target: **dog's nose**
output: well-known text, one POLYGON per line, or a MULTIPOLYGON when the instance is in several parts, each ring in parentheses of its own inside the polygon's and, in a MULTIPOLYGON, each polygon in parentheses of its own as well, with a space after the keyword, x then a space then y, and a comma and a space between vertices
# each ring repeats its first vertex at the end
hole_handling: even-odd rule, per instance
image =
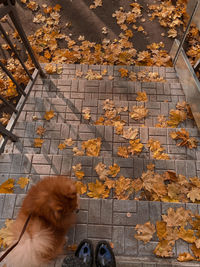
POLYGON ((79 209, 76 209, 76 214, 79 213, 79 209))

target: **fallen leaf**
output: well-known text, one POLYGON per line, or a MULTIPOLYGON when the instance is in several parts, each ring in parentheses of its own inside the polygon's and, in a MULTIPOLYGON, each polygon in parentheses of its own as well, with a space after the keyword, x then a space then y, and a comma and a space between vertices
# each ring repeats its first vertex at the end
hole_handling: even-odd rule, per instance
POLYGON ((61 143, 58 145, 58 149, 62 150, 66 148, 66 144, 65 143, 61 143))
POLYGON ((8 218, 5 222, 5 227, 1 228, 0 231, 0 237, 1 243, 3 246, 5 248, 9 246, 13 243, 13 235, 11 229, 14 226, 12 226, 14 222, 14 220, 9 220, 8 218))
POLYGON ((178 146, 185 146, 191 149, 197 147, 198 141, 197 139, 193 137, 189 137, 189 132, 184 129, 182 129, 180 130, 175 132, 171 132, 170 135, 172 139, 177 140, 181 139, 182 141, 176 144, 178 146))
POLYGON ((179 123, 184 121, 185 119, 186 121, 187 116, 186 112, 182 110, 172 110, 174 109, 170 110, 170 116, 168 122, 167 120, 167 124, 173 128, 177 127, 179 124, 179 123))
POLYGON ((55 116, 54 111, 50 110, 51 111, 46 111, 45 116, 44 114, 44 118, 48 121, 50 120, 55 116))
POLYGON ((39 138, 35 138, 34 141, 34 147, 39 148, 41 148, 44 141, 45 140, 43 140, 39 138))
POLYGON ((166 230, 167 232, 166 226, 166 222, 162 221, 157 221, 156 223, 157 235, 160 241, 164 239, 166 236, 166 230))
POLYGON ((13 193, 14 183, 14 179, 9 179, 7 180, 0 185, 0 193, 4 194, 7 193, 5 194, 10 193, 8 194, 12 193, 13 193))
POLYGON ((173 254, 172 250, 175 243, 174 241, 162 240, 161 240, 156 247, 154 251, 154 254, 156 254, 156 256, 163 257, 172 257, 173 255, 173 254))
POLYGON ((134 129, 133 131, 132 127, 128 128, 127 130, 123 129, 123 133, 122 137, 126 139, 129 139, 134 140, 138 134, 138 129, 134 129))
POLYGON ((109 172, 106 168, 106 165, 100 162, 100 163, 97 164, 95 168, 95 172, 96 171, 98 175, 100 180, 104 181, 109 177, 107 177, 109 172))
POLYGON ((38 126, 37 130, 36 131, 37 134, 41 136, 43 136, 46 130, 46 129, 41 126, 38 126))
POLYGON ((56 73, 57 69, 56 70, 56 65, 53 65, 49 63, 50 64, 46 64, 44 70, 45 68, 45 70, 48 74, 52 74, 56 73))
POLYGON ((119 166, 115 163, 114 162, 113 166, 109 166, 109 170, 108 174, 113 177, 116 177, 117 175, 120 171, 120 166, 119 166))
POLYGON ((191 229, 185 230, 184 227, 181 227, 179 230, 178 237, 182 239, 188 243, 194 243, 196 240, 196 236, 194 234, 194 230, 191 229))
POLYGON ((192 188, 191 190, 187 195, 187 196, 193 203, 197 200, 200 200, 200 188, 192 188))
POLYGON ((66 144, 68 146, 72 146, 74 144, 74 140, 73 142, 72 138, 69 138, 64 140, 64 144, 66 144))
POLYGON ((128 158, 129 154, 128 152, 128 148, 123 146, 119 146, 121 147, 118 147, 118 153, 117 151, 118 156, 126 158, 128 158))
POLYGON ((19 184, 21 189, 24 189, 29 182, 31 180, 27 177, 20 177, 17 183, 18 184, 19 184))
POLYGON ((148 111, 145 107, 141 106, 133 106, 132 108, 132 112, 130 112, 130 115, 132 119, 136 120, 140 120, 144 118, 148 115, 148 111))
POLYGON ((101 138, 97 138, 95 139, 91 139, 87 141, 82 142, 82 149, 86 149, 86 155, 89 156, 95 156, 95 157, 99 156, 100 151, 101 147, 101 138))
POLYGON ((76 184, 77 193, 81 195, 85 194, 87 191, 87 185, 82 183, 81 181, 76 181, 75 185, 76 184))
POLYGON ((74 147, 73 150, 73 151, 75 154, 73 155, 78 156, 83 156, 84 155, 84 151, 83 150, 79 150, 78 147, 74 147))
POLYGON ((195 259, 190 253, 186 252, 179 254, 177 260, 181 262, 185 262, 190 261, 196 260, 195 259))
POLYGON ((142 225, 137 224, 135 228, 135 229, 137 232, 137 234, 133 236, 138 240, 140 240, 144 242, 145 244, 149 242, 152 238, 154 233, 156 232, 155 227, 154 225, 150 223, 150 221, 142 225))
POLYGON ((195 243, 194 245, 193 243, 191 247, 190 247, 192 251, 195 256, 195 257, 199 259, 200 257, 200 249, 196 247, 195 243))
POLYGON ((120 68, 118 71, 120 72, 122 78, 125 77, 129 76, 128 75, 128 70, 124 68, 120 68))
POLYGON ((143 102, 147 102, 148 100, 146 92, 137 92, 137 96, 138 95, 136 99, 136 101, 143 102))
POLYGON ((167 211, 168 215, 162 215, 163 221, 165 221, 169 227, 182 226, 184 227, 187 223, 187 222, 191 215, 191 211, 187 210, 183 209, 185 208, 179 207, 181 208, 177 208, 176 211, 172 208, 169 208, 167 211))
POLYGON ((137 140, 130 140, 129 142, 130 146, 128 148, 128 152, 132 154, 132 155, 136 154, 141 153, 144 145, 141 143, 140 144, 140 139, 135 139, 137 140))
POLYGON ((86 120, 90 120, 91 116, 90 112, 91 114, 91 112, 90 108, 85 108, 82 110, 83 114, 83 118, 86 120))
POLYGON ((104 184, 97 180, 96 179, 96 183, 88 183, 88 190, 91 191, 87 193, 88 196, 92 198, 108 198, 109 194, 109 191, 104 184))
POLYGON ((133 189, 131 181, 131 179, 127 178, 123 177, 125 176, 120 176, 119 179, 116 180, 115 185, 115 197, 120 200, 124 200, 129 199, 129 196, 133 193, 133 189))

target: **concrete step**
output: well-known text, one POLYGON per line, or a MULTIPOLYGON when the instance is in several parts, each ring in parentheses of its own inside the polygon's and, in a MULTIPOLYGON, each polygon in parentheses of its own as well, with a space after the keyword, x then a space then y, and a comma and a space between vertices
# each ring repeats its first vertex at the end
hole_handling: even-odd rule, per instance
MULTIPOLYGON (((98 137, 101 138, 102 143, 100 152, 100 156, 107 157, 118 157, 118 147, 123 146, 127 147, 130 145, 128 139, 123 138, 123 136, 117 134, 115 129, 113 126, 91 125, 87 124, 75 125, 67 123, 56 123, 52 121, 34 121, 30 122, 19 122, 17 123, 13 132, 19 137, 18 141, 14 143, 10 141, 7 144, 5 148, 5 153, 21 153, 44 154, 65 155, 74 156, 73 147, 78 147, 80 150, 83 141, 87 141, 98 137), (46 129, 43 138, 44 142, 41 148, 34 147, 34 138, 41 138, 37 133, 37 128, 41 126, 46 129), (74 143, 71 147, 67 146, 66 149, 61 150, 58 148, 59 144, 64 142, 64 139, 72 138, 74 143)), ((144 127, 139 127, 133 126, 132 130, 138 129, 138 133, 137 137, 144 146, 141 153, 133 155, 135 157, 148 159, 153 158, 153 154, 147 146, 148 141, 151 139, 158 140, 163 148, 165 148, 164 152, 168 154, 170 159, 193 160, 200 160, 200 139, 198 130, 195 128, 185 128, 189 133, 190 137, 194 137, 198 142, 197 148, 191 149, 187 147, 181 147, 177 146, 178 141, 171 139, 170 133, 179 129, 175 128, 166 128, 144 127)), ((128 130, 130 126, 124 126, 124 131, 128 130)))
MULTIPOLYGON (((37 116, 37 121, 44 121, 44 115, 46 111, 53 110, 55 114, 54 118, 50 120, 54 122, 76 124, 93 124, 101 117, 105 115, 105 112, 103 108, 104 104, 104 100, 84 100, 78 99, 74 100, 62 98, 53 98, 29 97, 25 106, 20 116, 18 121, 33 121, 33 116, 37 116), (83 118, 83 112, 84 108, 90 108, 91 114, 91 118, 89 122, 83 118)), ((116 108, 124 107, 128 107, 128 111, 121 111, 119 115, 126 125, 135 126, 141 126, 154 127, 158 122, 158 115, 164 115, 168 120, 170 109, 176 109, 177 102, 157 102, 153 101, 148 102, 126 101, 121 101, 115 100, 114 104, 116 108), (131 112, 133 106, 144 106, 148 110, 148 114, 145 118, 138 121, 135 120, 130 117, 129 111, 131 112)), ((178 127, 188 128, 192 128, 196 127, 195 120, 187 119, 178 125, 178 127)))
MULTIPOLYGON (((120 173, 118 173, 117 178, 122 175, 127 178, 135 179, 141 176, 143 172, 147 171, 147 165, 151 163, 155 165, 155 173, 162 173, 169 170, 174 171, 178 174, 185 175, 187 178, 196 176, 200 178, 200 161, 190 160, 158 160, 138 158, 136 157, 127 159, 119 157, 100 157, 78 156, 61 155, 43 154, 5 154, 0 155, 0 178, 1 184, 9 178, 13 178, 17 181, 19 177, 30 177, 30 183, 23 190, 16 184, 14 188, 14 193, 25 193, 30 186, 45 176, 52 175, 67 175, 75 179, 75 175, 72 166, 81 163, 82 165, 82 170, 85 175, 83 179, 83 183, 94 182, 100 177, 96 174, 95 168, 99 162, 106 164, 107 168, 115 163, 120 166, 120 173)), ((111 193, 110 197, 112 197, 111 193)))
MULTIPOLYGON (((190 252, 190 245, 180 239, 176 241, 173 251, 173 259, 157 259, 153 252, 158 243, 158 238, 156 234, 154 234, 151 240, 146 244, 142 241, 136 240, 134 236, 136 233, 135 226, 138 224, 143 224, 149 221, 154 224, 158 221, 162 220, 162 215, 167 213, 168 208, 176 209, 182 207, 195 213, 200 214, 200 205, 195 204, 165 203, 145 201, 103 199, 88 199, 80 198, 80 210, 77 216, 77 225, 71 229, 68 234, 68 244, 78 244, 82 239, 87 238, 91 240, 95 246, 99 240, 103 239, 113 243, 114 251, 117 258, 118 266, 131 266, 148 267, 147 263, 154 267, 157 266, 199 266, 197 265, 185 265, 185 263, 181 264, 175 260, 180 253, 186 252, 190 252)), ((25 195, 7 194, 8 195, 1 194, 0 196, 2 205, 1 210, 1 218, 0 222, 2 226, 6 218, 15 218, 25 195)))
POLYGON ((186 100, 180 83, 176 79, 176 82, 136 82, 124 80, 91 80, 87 80, 79 78, 68 79, 61 77, 56 78, 58 79, 52 79, 50 78, 42 81, 40 78, 37 79, 35 84, 32 89, 31 96, 44 98, 45 97, 57 97, 69 99, 81 99, 85 100, 90 99, 97 99, 102 100, 107 99, 127 101, 134 101, 137 96, 136 92, 145 91, 148 97, 149 101, 161 101, 176 102, 186 100))

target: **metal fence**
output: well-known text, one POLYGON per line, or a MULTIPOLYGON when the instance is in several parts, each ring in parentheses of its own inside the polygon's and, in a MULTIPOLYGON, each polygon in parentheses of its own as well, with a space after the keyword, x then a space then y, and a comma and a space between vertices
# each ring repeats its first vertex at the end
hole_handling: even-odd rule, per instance
POLYGON ((35 67, 35 71, 31 74, 24 63, 17 50, 14 46, 11 40, 0 22, 0 31, 12 51, 21 64, 24 70, 30 79, 25 89, 23 89, 13 76, 12 74, 2 62, 0 59, 0 66, 1 68, 14 84, 18 93, 21 97, 16 107, 12 104, 0 94, 0 100, 11 109, 13 113, 6 128, 0 122, 0 134, 3 136, 0 140, 0 152, 1 154, 4 150, 7 140, 10 139, 13 141, 17 141, 17 137, 12 132, 19 116, 30 93, 34 83, 39 73, 43 79, 45 75, 39 63, 36 58, 28 40, 19 19, 15 5, 15 0, 0 0, 0 19, 6 15, 9 16, 14 26, 20 37, 23 44, 35 67))
POLYGON ((170 54, 173 60, 173 63, 175 68, 184 92, 186 97, 187 102, 190 104, 193 115, 197 125, 200 130, 200 83, 195 73, 200 67, 200 59, 196 61, 194 66, 191 65, 187 56, 183 48, 187 35, 191 25, 191 23, 195 23, 200 31, 200 0, 189 0, 187 7, 187 13, 189 14, 190 18, 187 25, 184 35, 180 41, 176 39, 171 49, 170 54))

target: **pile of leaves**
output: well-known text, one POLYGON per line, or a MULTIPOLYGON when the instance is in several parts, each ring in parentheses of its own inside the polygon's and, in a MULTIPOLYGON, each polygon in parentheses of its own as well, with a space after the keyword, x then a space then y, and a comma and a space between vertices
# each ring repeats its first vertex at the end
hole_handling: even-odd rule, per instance
POLYGON ((171 0, 166 0, 161 3, 157 5, 157 4, 150 5, 149 8, 152 11, 151 16, 151 20, 155 19, 157 17, 160 24, 162 26, 166 28, 169 28, 168 33, 168 37, 176 38, 177 34, 177 27, 179 27, 183 24, 185 27, 188 17, 186 10, 188 0, 178 0, 176 1, 176 5, 173 5, 171 0))
MULTIPOLYGON (((13 193, 14 186, 15 180, 16 179, 10 178, 4 182, 0 185, 0 192, 1 194, 5 194, 9 193, 7 194, 13 193)), ((17 182, 17 184, 21 187, 19 188, 24 189, 27 184, 28 184, 30 179, 26 177, 20 177, 17 182)))
MULTIPOLYGON (((86 192, 88 196, 94 198, 105 198, 109 197, 112 192, 112 198, 123 199, 130 199, 154 201, 171 202, 182 202, 186 203, 188 202, 199 203, 200 199, 200 181, 198 177, 187 178, 183 175, 179 174, 178 176, 174 171, 167 171, 161 174, 154 171, 154 164, 147 165, 147 171, 143 173, 141 177, 136 179, 130 178, 126 178, 120 174, 120 167, 116 164, 107 168, 105 164, 99 163, 95 168, 96 171, 99 177, 99 181, 98 178, 95 183, 89 183, 87 184, 82 181, 77 181, 77 187, 79 194, 84 195, 86 192), (116 176, 119 174, 118 179, 116 176)), ((80 180, 84 180, 83 178, 85 175, 81 168, 79 164, 73 167, 76 177, 80 180)))
POLYGON ((181 262, 192 261, 194 260, 199 261, 200 259, 200 232, 199 234, 200 216, 197 214, 193 214, 190 210, 186 210, 181 207, 176 209, 169 208, 166 215, 162 215, 162 221, 157 221, 155 225, 149 222, 142 225, 136 225, 135 229, 137 233, 134 237, 139 240, 143 241, 146 245, 152 238, 155 232, 159 240, 159 242, 153 252, 157 257, 173 257, 173 249, 177 240, 181 239, 190 244, 191 244, 190 248, 193 254, 193 255, 188 252, 180 253, 178 256, 177 260, 181 262))

